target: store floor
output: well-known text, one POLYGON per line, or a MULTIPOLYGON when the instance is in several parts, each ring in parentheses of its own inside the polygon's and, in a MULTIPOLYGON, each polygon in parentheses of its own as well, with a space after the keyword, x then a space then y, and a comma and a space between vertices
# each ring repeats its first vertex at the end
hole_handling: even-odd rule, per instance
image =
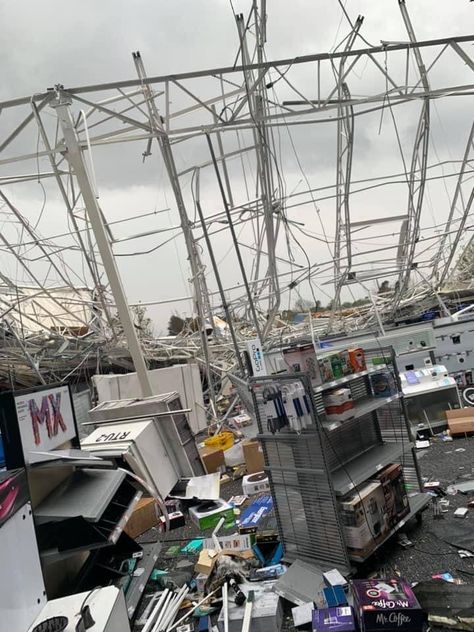
MULTIPOLYGON (((367 564, 358 568, 357 576, 366 577, 375 573, 380 577, 398 575, 405 577, 409 582, 418 582, 430 579, 433 574, 448 572, 474 587, 474 557, 461 559, 456 548, 441 540, 439 536, 446 537, 460 524, 470 528, 474 535, 474 509, 470 509, 466 518, 462 519, 454 517, 454 510, 459 507, 466 507, 469 500, 474 499, 474 493, 464 495, 459 492, 455 495, 445 495, 449 502, 448 512, 440 519, 435 519, 430 506, 423 512, 421 522, 414 520, 403 529, 413 546, 405 549, 398 542, 396 535, 377 551, 367 564)), ((418 455, 422 475, 428 479, 439 481, 444 489, 453 483, 474 480, 474 437, 465 439, 456 439, 450 442, 433 442, 431 447, 418 455)), ((161 537, 163 541, 162 553, 155 568, 168 569, 171 577, 184 578, 192 573, 195 557, 177 556, 170 557, 166 554, 172 546, 185 544, 191 539, 202 535, 188 519, 186 526, 168 533, 161 537)), ((221 492, 222 498, 229 498, 233 495, 241 494, 241 480, 222 485, 221 492)), ((283 631, 288 632, 294 630, 289 612, 289 604, 287 604, 283 631)), ((156 540, 158 533, 154 529, 141 537, 144 541, 156 540)), ((271 516, 265 521, 264 528, 270 528, 275 526, 273 517, 271 516)), ((156 586, 150 581, 146 592, 156 590, 156 586)))

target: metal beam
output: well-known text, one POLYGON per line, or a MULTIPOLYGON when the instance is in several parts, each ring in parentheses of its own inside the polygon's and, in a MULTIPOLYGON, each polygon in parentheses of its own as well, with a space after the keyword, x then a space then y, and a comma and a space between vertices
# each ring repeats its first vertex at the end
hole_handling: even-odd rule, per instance
MULTIPOLYGON (((462 186, 464 177, 470 154, 474 149, 474 124, 473 122, 470 132, 456 186, 444 232, 439 245, 437 255, 434 260, 434 276, 437 277, 442 258, 444 257, 444 249, 450 230, 455 211, 457 206, 459 196, 462 202, 462 186)), ((466 208, 464 208, 462 219, 455 237, 454 242, 450 244, 449 256, 444 265, 443 271, 439 279, 439 287, 441 287, 445 280, 456 252, 458 243, 463 231, 466 218, 466 208)))
MULTIPOLYGON (((346 55, 342 50, 331 53, 321 53, 250 64, 248 68, 241 65, 227 66, 176 74, 159 75, 146 78, 143 83, 139 80, 133 79, 66 88, 65 91, 70 94, 77 94, 102 91, 160 83, 176 80, 180 81, 193 78, 240 73, 247 69, 254 70, 275 68, 279 66, 298 65, 304 63, 330 60, 334 61, 346 55)), ((394 51, 417 49, 455 43, 468 43, 474 41, 474 35, 465 35, 434 39, 414 43, 410 42, 404 42, 392 44, 383 44, 379 46, 353 50, 348 53, 348 57, 368 54, 387 53, 394 51)), ((48 96, 53 89, 30 96, 11 99, 0 102, 0 109, 13 107, 29 103, 31 100, 40 101, 48 96)))
MULTIPOLYGON (((34 114, 30 112, 27 116, 10 134, 0 145, 0 153, 19 135, 22 130, 26 128, 29 123, 34 119, 34 114)), ((38 112, 42 110, 46 104, 50 101, 52 95, 47 95, 36 107, 38 112)))
MULTIPOLYGON (((353 109, 342 102, 350 99, 350 91, 344 79, 346 56, 340 58, 337 77, 338 109, 336 145, 337 149, 336 162, 336 219, 334 253, 335 273, 335 291, 331 315, 330 328, 332 327, 336 313, 340 306, 340 298, 342 286, 350 270, 352 261, 350 225, 350 218, 349 199, 354 137, 354 120, 353 109), (345 272, 341 274, 341 254, 343 246, 345 246, 347 259, 345 272)), ((350 51, 356 39, 363 22, 363 17, 359 16, 347 40, 344 51, 346 53, 350 51)))
MULTIPOLYGON (((414 145, 408 185, 408 204, 407 245, 402 245, 400 252, 400 260, 403 261, 404 270, 400 273, 392 307, 395 313, 402 296, 408 287, 416 251, 416 246, 419 236, 420 224, 426 181, 430 126, 430 101, 428 95, 431 89, 421 54, 418 48, 414 47, 413 51, 425 94, 414 145), (418 187, 416 173, 419 164, 419 172, 418 187)), ((405 0, 399 0, 399 5, 411 43, 416 45, 416 37, 405 4, 405 0)))

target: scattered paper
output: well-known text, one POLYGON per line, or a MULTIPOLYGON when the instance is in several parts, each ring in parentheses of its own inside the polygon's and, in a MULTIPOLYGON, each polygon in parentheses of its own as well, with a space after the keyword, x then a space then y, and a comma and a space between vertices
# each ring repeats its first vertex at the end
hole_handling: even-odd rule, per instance
POLYGON ((415 445, 417 449, 422 449, 429 448, 430 446, 430 441, 428 440, 418 440, 415 445))
POLYGON ((233 505, 239 507, 247 500, 248 496, 244 495, 237 495, 231 497, 228 502, 233 505))
POLYGON ((217 472, 212 474, 184 479, 178 482, 168 495, 172 498, 185 499, 191 499, 196 498, 200 500, 218 500, 220 497, 220 474, 217 472))
POLYGON ((455 583, 454 577, 449 573, 445 573, 432 575, 432 579, 437 579, 442 580, 449 583, 455 583))

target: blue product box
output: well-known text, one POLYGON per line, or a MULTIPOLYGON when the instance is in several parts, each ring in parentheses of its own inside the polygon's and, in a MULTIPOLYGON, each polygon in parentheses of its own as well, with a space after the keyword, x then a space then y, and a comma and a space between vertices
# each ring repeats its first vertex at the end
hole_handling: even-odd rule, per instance
POLYGON ((314 632, 354 632, 356 628, 353 609, 349 606, 342 606, 315 610, 313 611, 312 630, 314 632))

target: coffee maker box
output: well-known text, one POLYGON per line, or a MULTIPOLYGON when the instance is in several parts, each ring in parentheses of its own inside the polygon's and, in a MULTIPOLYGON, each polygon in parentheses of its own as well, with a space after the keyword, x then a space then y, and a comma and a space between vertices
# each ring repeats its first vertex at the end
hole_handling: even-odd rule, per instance
POLYGON ((385 501, 385 509, 389 528, 394 527, 403 518, 410 513, 409 502, 405 486, 402 466, 399 464, 390 464, 377 474, 376 479, 381 483, 385 501))
POLYGON ((375 547, 381 537, 387 530, 385 510, 385 501, 381 483, 377 481, 370 481, 341 499, 340 504, 340 512, 346 543, 349 549, 365 553, 375 547))
POLYGON ((410 632, 422 632, 423 626, 426 620, 426 616, 407 581, 401 578, 393 579, 379 579, 354 580, 350 583, 354 599, 354 607, 360 626, 361 632, 405 631, 410 632))
POLYGON ((353 610, 350 606, 342 606, 340 607, 336 607, 313 610, 312 617, 312 632, 355 632, 356 628, 353 610))

